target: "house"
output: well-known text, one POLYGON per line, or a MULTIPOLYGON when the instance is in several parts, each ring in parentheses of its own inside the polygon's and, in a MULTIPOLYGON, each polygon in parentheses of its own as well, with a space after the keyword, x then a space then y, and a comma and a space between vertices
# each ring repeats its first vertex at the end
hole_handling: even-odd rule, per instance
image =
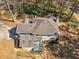
POLYGON ((59 31, 57 23, 50 18, 49 19, 47 18, 36 18, 31 20, 32 22, 33 23, 25 24, 27 23, 17 25, 16 33, 19 35, 20 43, 20 45, 19 46, 23 48, 32 48, 30 49, 34 48, 35 44, 37 45, 40 45, 35 43, 39 42, 41 40, 45 41, 44 40, 48 41, 51 40, 51 41, 54 40, 56 40, 59 34, 59 31))

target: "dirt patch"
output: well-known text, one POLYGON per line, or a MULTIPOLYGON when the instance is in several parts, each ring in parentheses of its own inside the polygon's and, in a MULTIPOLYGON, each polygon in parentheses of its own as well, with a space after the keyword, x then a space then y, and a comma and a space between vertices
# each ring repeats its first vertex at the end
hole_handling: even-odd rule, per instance
POLYGON ((73 14, 78 22, 79 22, 79 14, 73 13, 75 14, 73 14))

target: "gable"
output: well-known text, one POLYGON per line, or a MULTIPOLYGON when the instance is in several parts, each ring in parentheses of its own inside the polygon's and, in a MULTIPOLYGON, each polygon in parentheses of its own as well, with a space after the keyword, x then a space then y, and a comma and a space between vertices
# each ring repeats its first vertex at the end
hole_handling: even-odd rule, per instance
POLYGON ((33 37, 29 35, 21 34, 20 37, 20 47, 30 48, 34 46, 34 44, 33 37))

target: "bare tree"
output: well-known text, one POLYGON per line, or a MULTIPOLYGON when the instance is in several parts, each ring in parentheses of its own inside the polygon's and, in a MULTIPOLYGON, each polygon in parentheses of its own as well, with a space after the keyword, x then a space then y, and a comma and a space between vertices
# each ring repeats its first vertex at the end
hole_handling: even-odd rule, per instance
POLYGON ((70 0, 72 2, 73 2, 72 10, 70 10, 69 15, 71 15, 67 18, 70 19, 71 18, 74 12, 76 7, 78 4, 78 0, 72 0, 74 1, 70 0))
POLYGON ((4 0, 5 3, 7 8, 8 8, 9 11, 13 19, 14 22, 16 19, 16 18, 13 13, 10 7, 10 5, 9 0, 4 0))

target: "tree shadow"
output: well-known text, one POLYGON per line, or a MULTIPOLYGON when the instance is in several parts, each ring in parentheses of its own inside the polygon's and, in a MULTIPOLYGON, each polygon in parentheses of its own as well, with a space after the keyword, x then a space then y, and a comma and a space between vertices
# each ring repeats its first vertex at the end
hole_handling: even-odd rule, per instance
POLYGON ((62 41, 61 39, 60 41, 55 43, 56 42, 51 42, 50 44, 46 45, 46 47, 51 53, 53 55, 58 58, 63 59, 79 59, 79 39, 78 41, 79 37, 77 39, 71 38, 71 39, 66 36, 62 37, 62 41), (61 42, 65 42, 63 44, 59 43, 61 42))

